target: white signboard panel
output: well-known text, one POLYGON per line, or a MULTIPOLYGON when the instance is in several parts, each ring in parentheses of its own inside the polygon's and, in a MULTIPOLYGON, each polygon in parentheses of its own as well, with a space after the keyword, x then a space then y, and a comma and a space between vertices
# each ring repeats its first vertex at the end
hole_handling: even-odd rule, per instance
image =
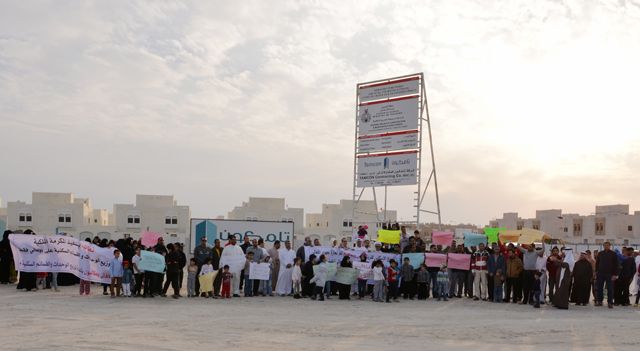
POLYGON ((191 247, 192 249, 199 244, 202 237, 207 238, 207 245, 213 245, 216 239, 220 239, 223 247, 228 240, 230 235, 234 234, 238 243, 242 243, 243 238, 247 236, 251 239, 258 239, 263 238, 268 248, 277 240, 283 242, 289 239, 293 245, 294 231, 294 223, 290 222, 255 221, 235 220, 206 219, 191 219, 191 247))
POLYGON ((417 184, 417 151, 408 151, 378 155, 358 155, 356 187, 362 187, 387 186, 410 185, 417 184))
POLYGON ((418 133, 417 129, 412 131, 407 131, 390 133, 375 135, 362 136, 358 138, 357 153, 363 153, 382 152, 387 151, 413 149, 418 149, 418 133))
POLYGON ((393 81, 392 82, 378 83, 360 86, 358 90, 360 103, 409 95, 419 95, 419 77, 412 77, 409 78, 393 81))
POLYGON ((360 104, 358 114, 358 136, 366 135, 379 134, 407 130, 413 130, 418 129, 418 120, 419 116, 418 101, 418 97, 407 97, 389 100, 360 104))

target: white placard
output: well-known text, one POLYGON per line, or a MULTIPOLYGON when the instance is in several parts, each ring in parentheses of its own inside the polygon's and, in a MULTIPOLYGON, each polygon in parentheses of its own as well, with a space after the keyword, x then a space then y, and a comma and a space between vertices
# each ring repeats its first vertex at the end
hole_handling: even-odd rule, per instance
POLYGON ((250 264, 250 266, 249 279, 256 280, 269 280, 271 275, 270 267, 270 263, 256 263, 254 262, 250 264))
POLYGON ((356 187, 362 187, 387 186, 408 185, 412 185, 417 184, 417 151, 409 151, 407 152, 394 153, 379 155, 362 155, 358 156, 358 162, 356 187))
POLYGON ((402 96, 419 94, 419 77, 415 77, 407 78, 389 82, 366 85, 359 86, 358 90, 360 102, 366 102, 376 100, 392 98, 402 96))
POLYGON ((364 136, 358 137, 357 153, 367 153, 388 151, 412 149, 418 148, 418 130, 412 131, 398 132, 376 135, 364 136))
POLYGON ((387 133, 392 132, 418 129, 419 108, 418 107, 418 97, 409 97, 361 104, 358 110, 358 136, 387 133))

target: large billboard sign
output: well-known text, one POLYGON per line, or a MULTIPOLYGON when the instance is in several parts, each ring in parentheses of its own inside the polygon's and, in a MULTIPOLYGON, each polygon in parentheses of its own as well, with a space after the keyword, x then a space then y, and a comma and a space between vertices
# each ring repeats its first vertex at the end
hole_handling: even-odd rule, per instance
POLYGON ((409 131, 405 131, 388 133, 371 135, 366 135, 358 137, 357 144, 357 153, 367 153, 391 151, 395 150, 414 149, 418 149, 418 130, 413 130, 409 131))
POLYGON ((228 240, 230 235, 235 235, 236 239, 241 243, 246 235, 252 239, 262 239, 267 243, 273 244, 277 240, 282 242, 290 239, 293 245, 294 233, 294 222, 258 221, 234 220, 212 219, 191 219, 191 247, 192 249, 198 245, 202 237, 207 238, 208 244, 212 246, 216 239, 221 240, 223 246, 228 240))
POLYGON ((360 103, 378 100, 394 98, 400 96, 415 95, 419 95, 419 88, 420 80, 418 76, 387 82, 359 86, 358 92, 360 103))
POLYGON ((387 100, 361 103, 358 112, 358 136, 408 130, 418 130, 419 110, 418 96, 410 96, 387 100))
POLYGON ((395 186, 400 185, 413 185, 417 184, 417 159, 418 153, 416 149, 412 151, 398 152, 393 153, 369 155, 357 155, 357 170, 356 187, 362 187, 395 186))

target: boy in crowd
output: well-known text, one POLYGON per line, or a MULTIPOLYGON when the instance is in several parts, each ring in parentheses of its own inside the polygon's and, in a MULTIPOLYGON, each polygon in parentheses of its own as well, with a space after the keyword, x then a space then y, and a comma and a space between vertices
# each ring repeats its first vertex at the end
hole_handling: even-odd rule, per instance
POLYGON ((534 273, 534 280, 532 288, 532 296, 534 304, 534 308, 540 308, 541 278, 542 274, 539 270, 534 273))
POLYGON ((118 296, 120 296, 123 273, 124 273, 123 267, 119 259, 120 255, 120 251, 117 249, 113 251, 114 257, 110 263, 109 271, 111 278, 110 290, 111 298, 118 296), (115 287, 115 293, 113 292, 115 287))

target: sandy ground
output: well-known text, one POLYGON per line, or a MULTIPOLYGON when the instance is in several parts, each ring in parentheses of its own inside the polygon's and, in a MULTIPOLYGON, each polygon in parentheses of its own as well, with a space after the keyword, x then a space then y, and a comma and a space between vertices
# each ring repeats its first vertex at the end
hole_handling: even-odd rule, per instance
POLYGON ((640 338, 640 308, 621 308, 572 307, 568 312, 545 306, 538 310, 528 306, 476 302, 466 299, 455 299, 449 302, 425 301, 403 301, 389 304, 355 300, 341 301, 334 299, 323 302, 280 297, 237 298, 229 300, 196 298, 175 300, 170 298, 110 298, 101 295, 101 287, 93 285, 91 297, 79 297, 77 287, 62 287, 58 293, 49 290, 33 292, 16 291, 15 285, 1 285, 0 290, 0 337, 2 350, 295 350, 457 350, 497 350, 517 347, 516 351, 550 349, 596 349, 600 350, 637 349, 640 338))

